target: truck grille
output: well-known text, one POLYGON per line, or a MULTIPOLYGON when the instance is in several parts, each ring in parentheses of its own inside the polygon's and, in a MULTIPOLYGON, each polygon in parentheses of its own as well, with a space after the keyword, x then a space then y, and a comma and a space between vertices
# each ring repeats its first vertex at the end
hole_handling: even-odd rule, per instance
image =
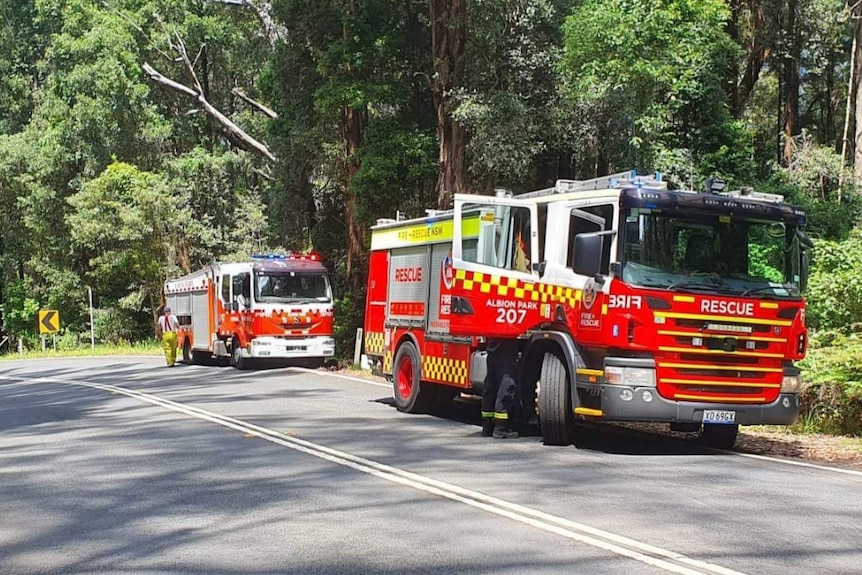
POLYGON ((773 332, 771 326, 740 321, 730 321, 726 318, 710 321, 668 317, 657 333, 656 371, 658 392, 663 397, 673 400, 732 403, 770 403, 779 395, 783 374, 782 363, 787 342, 787 338, 773 332))

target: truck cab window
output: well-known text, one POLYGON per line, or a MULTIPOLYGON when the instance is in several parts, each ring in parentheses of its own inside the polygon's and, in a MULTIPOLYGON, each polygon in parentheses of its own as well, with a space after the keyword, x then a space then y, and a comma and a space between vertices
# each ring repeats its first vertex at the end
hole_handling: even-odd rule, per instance
POLYGON ((228 303, 232 301, 231 298, 231 276, 226 274, 221 277, 221 298, 224 303, 228 303))
POLYGON ((472 214, 468 215, 472 207, 465 206, 463 224, 464 260, 503 269, 529 273, 531 268, 531 213, 528 208, 517 206, 498 206, 491 208, 487 206, 478 206, 472 210, 472 214))
MULTIPOLYGON (((605 231, 613 228, 614 205, 606 204, 607 205, 591 206, 573 209, 570 218, 569 228, 567 265, 571 268, 574 262, 573 244, 576 236, 583 233, 587 233, 605 231)), ((613 235, 606 235, 603 240, 600 274, 608 274, 611 255, 611 243, 613 239, 613 235)))
POLYGON ((249 273, 242 273, 233 277, 233 295, 234 301, 239 301, 239 296, 243 296, 245 305, 251 303, 251 278, 249 273))

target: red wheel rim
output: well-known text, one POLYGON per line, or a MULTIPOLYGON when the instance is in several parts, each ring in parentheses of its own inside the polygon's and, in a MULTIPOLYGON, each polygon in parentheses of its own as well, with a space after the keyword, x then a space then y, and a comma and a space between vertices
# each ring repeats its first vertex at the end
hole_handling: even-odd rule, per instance
POLYGON ((400 396, 405 399, 409 398, 412 392, 413 382, 413 374, 414 372, 412 359, 408 356, 405 356, 401 361, 398 368, 398 391, 400 396))

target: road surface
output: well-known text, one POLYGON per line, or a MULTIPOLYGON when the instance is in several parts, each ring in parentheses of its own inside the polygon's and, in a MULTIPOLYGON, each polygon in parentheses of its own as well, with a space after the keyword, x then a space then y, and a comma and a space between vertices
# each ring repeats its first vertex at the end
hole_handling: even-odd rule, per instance
POLYGON ((179 366, 170 370, 156 357, 0 361, 0 574, 63 573, 168 574, 571 574, 676 573, 691 575, 862 573, 862 473, 743 457, 703 449, 695 443, 594 428, 584 429, 576 447, 546 447, 537 436, 504 441, 481 438, 476 405, 458 402, 442 416, 399 414, 387 385, 298 369, 244 371, 212 366, 179 366))

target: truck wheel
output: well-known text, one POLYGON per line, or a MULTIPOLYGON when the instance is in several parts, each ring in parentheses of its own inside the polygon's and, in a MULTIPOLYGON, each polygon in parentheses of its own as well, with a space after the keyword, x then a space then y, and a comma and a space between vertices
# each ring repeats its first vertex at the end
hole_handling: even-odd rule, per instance
POLYGON ((557 445, 562 446, 570 444, 574 435, 574 418, 572 409, 571 392, 565 366, 559 357, 552 353, 546 353, 543 359, 538 401, 540 427, 543 440, 546 445, 557 445))
POLYGON ((242 349, 238 339, 234 338, 232 343, 230 364, 240 370, 248 369, 248 360, 242 356, 242 349))
POLYGON ((737 438, 739 429, 739 425, 735 424, 730 425, 726 424, 703 424, 700 436, 700 440, 706 445, 715 448, 728 450, 733 448, 737 438))
POLYGON ((193 358, 190 344, 188 339, 186 337, 182 350, 182 354, 183 362, 188 365, 193 363, 193 358))
POLYGON ((419 354, 414 344, 410 342, 406 342, 399 347, 394 359, 393 380, 394 398, 398 410, 407 413, 420 413, 427 410, 427 403, 430 398, 429 390, 423 391, 421 383, 421 363, 419 354))

